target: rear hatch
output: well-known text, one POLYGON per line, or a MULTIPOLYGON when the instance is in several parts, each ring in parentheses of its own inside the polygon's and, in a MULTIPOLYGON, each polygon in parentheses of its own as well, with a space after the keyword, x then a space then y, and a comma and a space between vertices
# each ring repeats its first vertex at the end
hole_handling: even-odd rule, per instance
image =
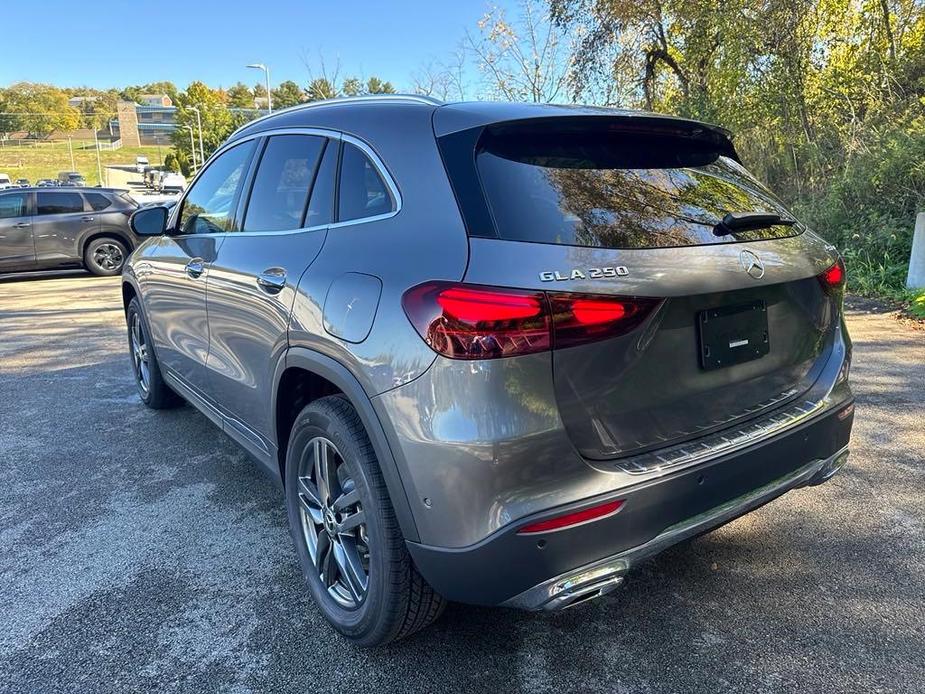
POLYGON ((578 333, 557 333, 553 340, 553 377, 559 413, 576 448, 588 459, 609 459, 629 456, 702 436, 788 404, 807 391, 819 376, 832 348, 838 300, 817 277, 837 260, 833 249, 797 222, 784 206, 743 168, 724 132, 700 124, 674 119, 591 115, 554 116, 488 124, 442 135, 439 142, 470 233, 470 259, 466 283, 544 291, 553 312, 581 300, 578 333), (625 329, 602 329, 598 322, 633 315, 625 329), (618 296, 625 302, 619 315, 607 306, 618 296))

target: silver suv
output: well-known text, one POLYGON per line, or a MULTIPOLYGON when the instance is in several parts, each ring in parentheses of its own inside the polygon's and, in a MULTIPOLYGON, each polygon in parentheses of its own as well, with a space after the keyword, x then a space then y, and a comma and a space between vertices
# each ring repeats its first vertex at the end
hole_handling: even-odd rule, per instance
POLYGON ((376 645, 410 634, 436 619, 447 600, 548 611, 563 608, 611 591, 638 562, 675 543, 706 532, 795 488, 824 482, 846 461, 853 411, 848 375, 851 347, 840 312, 846 272, 836 250, 803 225, 741 165, 727 133, 710 125, 650 114, 599 108, 490 103, 445 104, 423 97, 350 98, 295 107, 245 125, 214 154, 173 210, 144 208, 131 219, 137 233, 152 236, 129 258, 122 284, 137 391, 150 408, 191 402, 257 459, 284 487, 294 545, 316 604, 335 628, 359 645, 376 645))

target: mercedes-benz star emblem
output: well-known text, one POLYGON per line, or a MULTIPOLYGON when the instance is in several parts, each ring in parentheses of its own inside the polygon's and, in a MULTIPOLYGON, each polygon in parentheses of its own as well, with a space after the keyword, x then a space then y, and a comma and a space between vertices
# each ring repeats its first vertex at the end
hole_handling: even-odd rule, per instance
POLYGON ((749 250, 742 250, 739 255, 740 264, 748 275, 755 279, 761 279, 765 273, 765 269, 763 264, 757 254, 749 250))

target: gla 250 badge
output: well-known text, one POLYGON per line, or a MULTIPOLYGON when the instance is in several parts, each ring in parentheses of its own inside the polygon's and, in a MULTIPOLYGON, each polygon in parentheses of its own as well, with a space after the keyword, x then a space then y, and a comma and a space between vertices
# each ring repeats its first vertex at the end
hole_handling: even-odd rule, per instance
POLYGON ((627 267, 623 266, 614 266, 612 267, 590 268, 585 270, 573 269, 568 273, 563 274, 558 271, 546 271, 538 273, 540 280, 544 282, 576 280, 591 279, 591 280, 621 277, 627 276, 629 273, 627 267))

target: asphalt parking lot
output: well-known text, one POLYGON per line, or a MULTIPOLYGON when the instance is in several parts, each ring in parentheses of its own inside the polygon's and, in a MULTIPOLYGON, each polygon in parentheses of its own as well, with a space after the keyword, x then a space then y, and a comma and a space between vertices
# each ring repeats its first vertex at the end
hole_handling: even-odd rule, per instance
POLYGON ((484 691, 717 692, 925 692, 925 331, 912 329, 887 313, 851 311, 849 322, 856 349, 853 379, 858 401, 850 466, 826 486, 792 492, 763 509, 647 563, 620 592, 554 616, 451 605, 436 626, 396 645, 373 651, 355 651, 330 630, 306 595, 288 535, 281 493, 233 443, 190 407, 164 412, 146 411, 136 397, 126 354, 118 280, 73 276, 0 282, 0 692, 484 691))

